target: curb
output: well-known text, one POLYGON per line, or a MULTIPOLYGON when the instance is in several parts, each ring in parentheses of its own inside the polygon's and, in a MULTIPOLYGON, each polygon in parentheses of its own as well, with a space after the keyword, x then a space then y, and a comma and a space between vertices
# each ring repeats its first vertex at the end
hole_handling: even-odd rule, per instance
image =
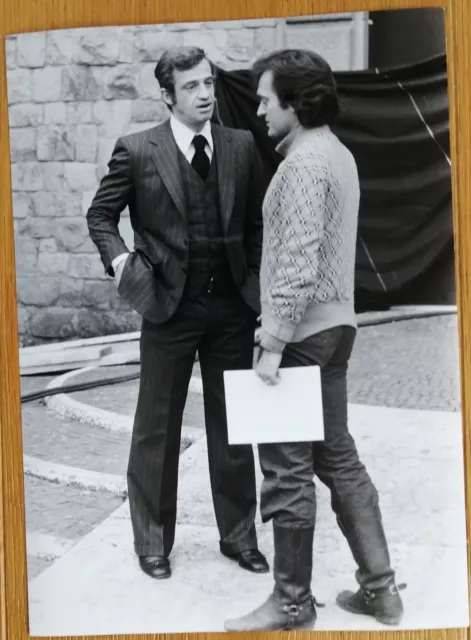
MULTIPOLYGON (((117 433, 132 434, 133 418, 84 403, 77 400, 64 393, 45 397, 45 402, 47 406, 60 416, 67 418, 92 426, 117 433)), ((88 367, 71 371, 55 378, 47 385, 46 389, 56 389, 69 383, 72 378, 98 369, 100 367, 88 367)), ((202 395, 202 379, 192 376, 190 383, 189 391, 202 395)), ((188 437, 192 442, 195 438, 197 428, 189 425, 182 427, 182 435, 188 437)))
POLYGON ((105 492, 117 497, 127 498, 127 488, 126 479, 120 475, 91 471, 76 467, 72 467, 25 455, 23 457, 24 474, 28 476, 58 484, 90 490, 96 492, 105 492))

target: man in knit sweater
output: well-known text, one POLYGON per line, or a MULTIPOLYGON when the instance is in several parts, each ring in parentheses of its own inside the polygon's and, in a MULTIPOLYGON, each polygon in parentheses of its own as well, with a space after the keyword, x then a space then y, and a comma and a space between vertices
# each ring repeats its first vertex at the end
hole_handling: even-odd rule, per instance
POLYGON ((337 604, 349 612, 373 616, 381 623, 395 625, 402 619, 403 607, 392 569, 378 502, 378 493, 358 455, 354 441, 348 430, 347 409, 347 368, 357 329, 354 307, 354 269, 360 189, 356 164, 352 155, 329 128, 339 111, 336 86, 330 66, 312 51, 286 50, 269 54, 254 65, 260 101, 258 113, 265 120, 269 135, 277 144, 277 150, 283 158, 265 196, 263 208, 264 230, 261 270, 261 353, 255 371, 268 384, 278 384, 282 367, 318 365, 321 369, 325 440, 320 442, 259 445, 259 456, 264 478, 261 490, 261 515, 264 522, 272 520, 274 536, 274 589, 265 603, 244 617, 226 622, 226 631, 311 629, 316 621, 316 603, 311 591, 313 543, 316 513, 314 474, 331 490, 331 504, 357 565, 358 591, 338 594, 337 604))

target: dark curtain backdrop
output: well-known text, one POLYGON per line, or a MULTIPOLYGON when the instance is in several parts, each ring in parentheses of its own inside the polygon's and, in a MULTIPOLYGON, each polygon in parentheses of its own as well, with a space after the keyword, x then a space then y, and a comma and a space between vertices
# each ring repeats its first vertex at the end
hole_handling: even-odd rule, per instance
MULTIPOLYGON (((453 258, 449 132, 446 58, 439 56, 414 65, 392 69, 335 73, 341 104, 341 115, 334 131, 356 157, 360 177, 361 195, 356 273, 356 304, 358 310, 387 307, 393 303, 419 301, 421 292, 453 258)), ((280 160, 262 122, 256 117, 257 103, 255 82, 249 70, 226 71, 218 69, 217 89, 218 115, 223 125, 252 130, 269 175, 273 174, 280 160)), ((452 281, 444 286, 454 286, 452 281)))

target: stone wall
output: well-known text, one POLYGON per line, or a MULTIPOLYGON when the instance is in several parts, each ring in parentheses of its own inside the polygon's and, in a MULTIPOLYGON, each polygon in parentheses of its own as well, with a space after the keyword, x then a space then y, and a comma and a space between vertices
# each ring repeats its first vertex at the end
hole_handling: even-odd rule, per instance
MULTIPOLYGON (((107 163, 118 136, 153 126, 169 117, 152 71, 161 52, 168 45, 189 44, 203 46, 213 61, 225 68, 247 67, 256 55, 287 43, 295 37, 296 23, 288 28, 284 20, 261 20, 221 23, 198 23, 115 28, 96 28, 23 34, 6 39, 13 205, 15 231, 19 330, 23 344, 40 341, 93 336, 138 329, 140 320, 118 297, 113 280, 106 276, 96 250, 88 236, 85 214, 101 178, 107 170, 107 163)), ((353 21, 344 17, 337 23, 321 20, 311 25, 316 34, 322 33, 323 53, 336 68, 351 68, 353 21), (336 32, 328 37, 329 28, 336 32)), ((120 228, 126 241, 132 249, 132 233, 125 213, 120 228)), ((308 26, 304 20, 301 26, 303 41, 308 26)))

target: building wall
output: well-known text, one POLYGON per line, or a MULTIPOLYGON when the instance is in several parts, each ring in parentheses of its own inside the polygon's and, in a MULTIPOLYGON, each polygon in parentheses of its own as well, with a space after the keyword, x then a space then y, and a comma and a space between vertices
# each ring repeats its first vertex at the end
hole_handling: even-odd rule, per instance
MULTIPOLYGON (((336 70, 367 67, 365 14, 343 14, 318 19, 238 21, 222 23, 200 23, 40 32, 9 37, 6 42, 13 205, 15 231, 19 327, 22 343, 99 335, 136 330, 140 319, 118 297, 113 279, 106 276, 95 247, 88 237, 85 214, 101 178, 107 172, 107 164, 117 137, 155 125, 169 117, 153 73, 156 61, 165 47, 178 44, 201 45, 218 65, 227 69, 248 67, 256 56, 265 51, 287 45, 311 46, 325 56, 336 70)), ((119 229, 131 250, 134 243, 126 211, 119 229)))

